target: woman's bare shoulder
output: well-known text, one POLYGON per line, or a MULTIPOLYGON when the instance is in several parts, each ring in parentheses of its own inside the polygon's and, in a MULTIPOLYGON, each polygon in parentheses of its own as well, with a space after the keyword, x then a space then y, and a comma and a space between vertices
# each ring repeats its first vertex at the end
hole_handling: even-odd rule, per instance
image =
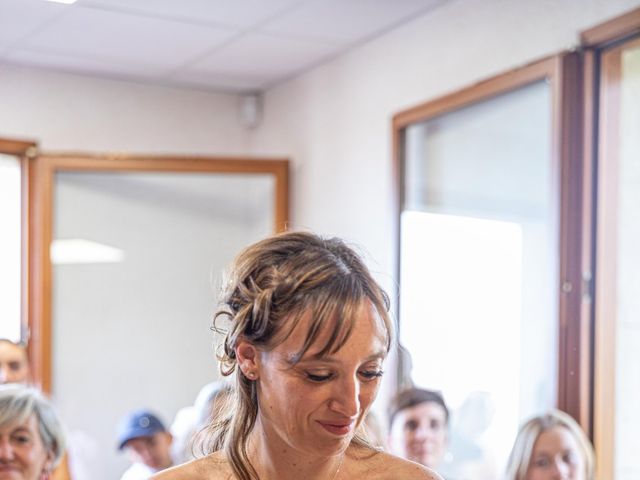
POLYGON ((385 457, 384 461, 388 468, 385 478, 392 479, 402 478, 408 480, 442 480, 442 478, 436 473, 430 469, 420 464, 399 458, 385 453, 385 457))
POLYGON ((443 480, 440 476, 428 468, 421 465, 395 456, 384 452, 378 452, 360 458, 362 463, 366 467, 361 478, 366 478, 369 480, 393 480, 397 479, 410 480, 443 480))
POLYGON ((151 477, 151 480, 228 480, 232 478, 232 473, 226 458, 222 452, 217 452, 207 456, 163 471, 151 477))

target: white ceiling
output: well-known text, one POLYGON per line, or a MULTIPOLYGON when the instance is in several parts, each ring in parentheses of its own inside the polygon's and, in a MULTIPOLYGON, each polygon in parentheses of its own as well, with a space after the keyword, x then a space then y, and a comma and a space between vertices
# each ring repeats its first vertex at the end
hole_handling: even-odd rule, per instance
POLYGON ((262 91, 303 72, 426 12, 442 4, 447 0, 79 0, 71 6, 40 0, 0 0, 0 64, 7 63, 157 84, 231 92, 249 92, 262 91))

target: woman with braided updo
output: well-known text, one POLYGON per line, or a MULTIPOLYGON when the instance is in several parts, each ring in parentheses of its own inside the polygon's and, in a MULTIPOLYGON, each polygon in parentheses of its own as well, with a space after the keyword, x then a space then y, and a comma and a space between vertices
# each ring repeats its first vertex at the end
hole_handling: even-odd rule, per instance
POLYGON ((392 344, 392 326, 388 313, 388 299, 355 252, 338 239, 324 239, 309 233, 294 232, 273 236, 248 247, 237 258, 232 268, 215 321, 216 329, 226 335, 220 360, 223 375, 234 376, 234 398, 228 402, 229 411, 211 426, 204 457, 155 475, 156 480, 192 479, 285 480, 334 480, 357 479, 377 480, 416 479, 437 480, 438 476, 426 468, 382 452, 370 445, 360 426, 376 395, 382 375, 383 362, 392 344))

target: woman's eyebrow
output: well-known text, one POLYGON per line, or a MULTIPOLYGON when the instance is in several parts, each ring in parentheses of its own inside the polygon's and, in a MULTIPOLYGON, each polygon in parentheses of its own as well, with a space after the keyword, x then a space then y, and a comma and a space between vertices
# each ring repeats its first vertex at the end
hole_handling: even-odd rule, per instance
POLYGON ((379 350, 378 352, 374 353, 365 359, 364 362, 381 359, 379 360, 381 360, 385 359, 387 354, 386 350, 379 350))
POLYGON ((15 433, 31 433, 31 430, 24 426, 19 426, 12 431, 15 433))

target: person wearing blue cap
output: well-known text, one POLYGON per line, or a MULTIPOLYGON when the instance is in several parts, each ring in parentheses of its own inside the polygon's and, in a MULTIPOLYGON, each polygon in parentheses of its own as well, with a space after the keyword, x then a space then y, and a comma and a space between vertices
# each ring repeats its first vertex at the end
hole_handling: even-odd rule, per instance
POLYGON ((156 472, 163 470, 172 466, 171 449, 172 437, 158 417, 149 411, 143 410, 137 410, 130 413, 121 421, 118 434, 118 450, 125 450, 133 463, 124 473, 120 480, 146 480, 156 472))

